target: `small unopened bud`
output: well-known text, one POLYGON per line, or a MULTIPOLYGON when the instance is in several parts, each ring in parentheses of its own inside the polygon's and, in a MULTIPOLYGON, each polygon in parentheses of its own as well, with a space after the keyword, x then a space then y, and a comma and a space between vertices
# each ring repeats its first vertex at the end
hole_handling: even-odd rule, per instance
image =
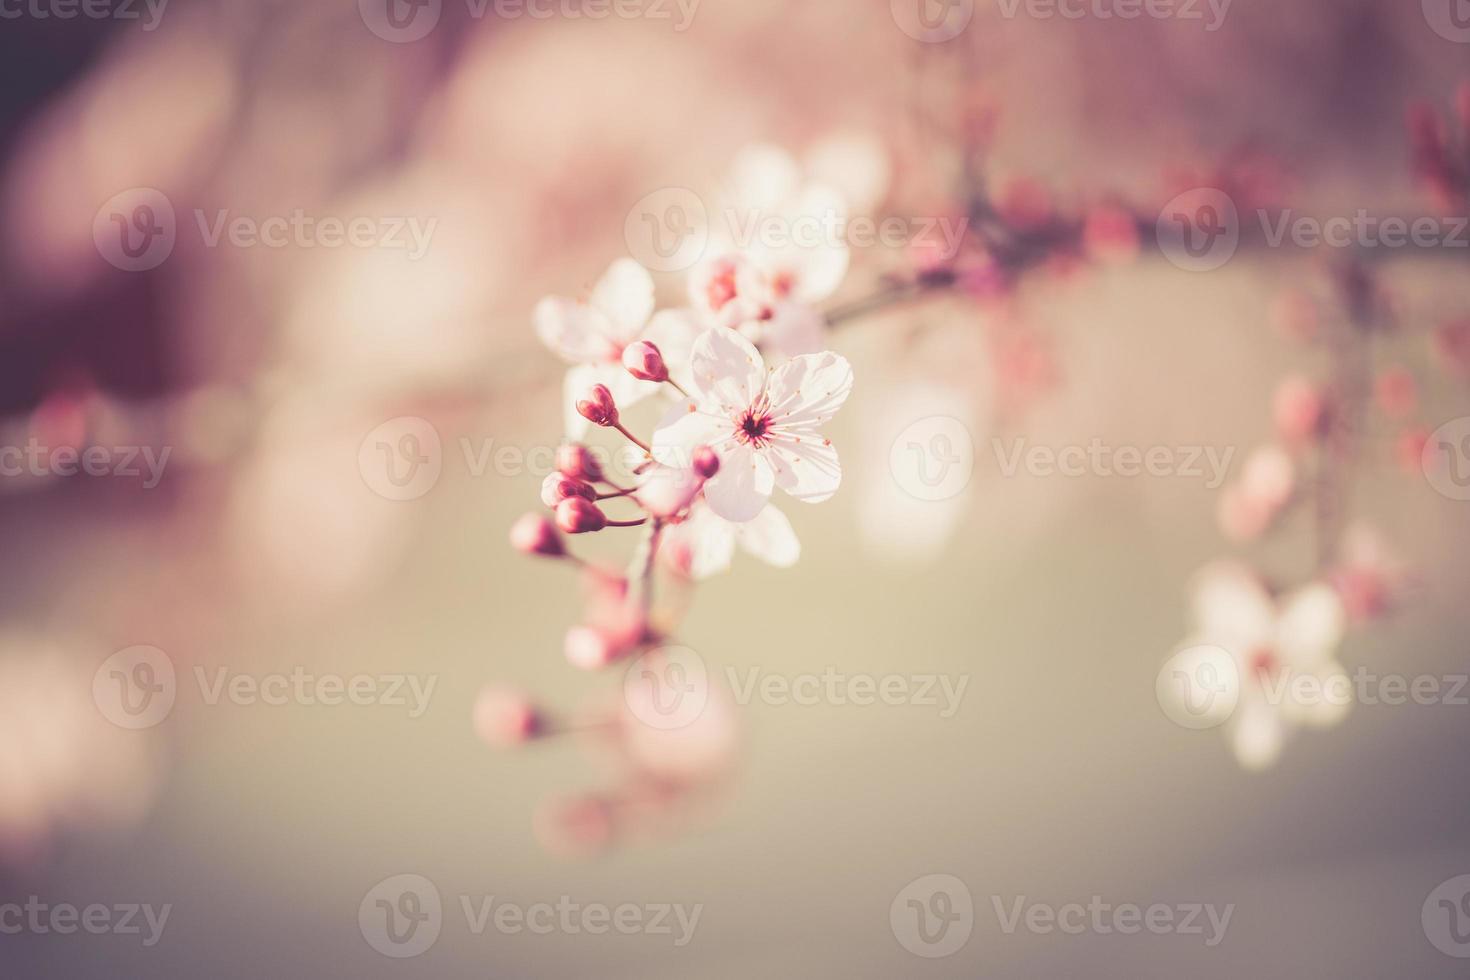
POLYGON ((573 497, 581 497, 591 501, 596 499, 596 491, 591 485, 578 479, 568 477, 560 473, 552 473, 547 476, 543 483, 541 491, 541 499, 546 506, 554 508, 563 500, 573 497))
POLYGON ((564 499, 557 505, 555 514, 556 524, 564 533, 577 534, 600 531, 606 526, 606 517, 596 505, 581 496, 564 499))
POLYGON ((720 468, 720 458, 710 446, 704 445, 695 449, 692 458, 692 468, 699 477, 706 480, 713 478, 718 472, 720 468))
POLYGON ((594 455, 584 446, 576 444, 570 444, 559 447, 556 458, 556 468, 563 476, 587 482, 595 482, 603 479, 603 473, 600 465, 594 455))
POLYGON ((473 724, 476 734, 489 745, 496 747, 511 747, 528 741, 537 735, 540 723, 536 710, 528 699, 516 692, 498 687, 487 687, 481 691, 476 700, 473 711, 473 724))
POLYGON ((628 372, 640 380, 661 383, 669 379, 669 374, 666 364, 658 347, 649 341, 639 341, 629 346, 624 350, 623 363, 628 372))
POLYGON ((605 427, 616 426, 619 421, 619 413, 610 390, 604 385, 598 384, 593 387, 586 398, 578 402, 576 407, 579 414, 594 424, 605 427))
POLYGON ((1324 417, 1325 401, 1320 389, 1306 378, 1294 375, 1282 380, 1273 397, 1273 416, 1278 433, 1289 442, 1302 442, 1320 433, 1324 417))
POLYGON ((538 555, 548 557, 559 557, 565 554, 563 543, 556 527, 544 515, 531 513, 522 516, 513 525, 510 532, 510 542, 517 551, 527 555, 538 555))
POLYGON ((579 626, 569 629, 565 637, 564 650, 567 660, 574 666, 587 671, 600 670, 622 657, 629 650, 628 646, 602 630, 585 626, 579 626))

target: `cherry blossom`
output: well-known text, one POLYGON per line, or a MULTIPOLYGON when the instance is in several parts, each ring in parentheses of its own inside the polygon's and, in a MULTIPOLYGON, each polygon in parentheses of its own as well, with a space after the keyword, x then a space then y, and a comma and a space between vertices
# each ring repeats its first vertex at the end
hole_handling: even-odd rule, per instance
POLYGON ((637 378, 623 366, 624 351, 641 341, 653 342, 668 362, 676 364, 686 361, 689 348, 699 329, 686 311, 666 310, 655 314, 654 284, 647 270, 630 258, 615 260, 584 301, 555 297, 544 297, 533 312, 537 335, 548 348, 573 365, 565 377, 565 427, 568 438, 578 439, 587 431, 587 420, 577 410, 578 401, 597 385, 606 386, 614 400, 624 408, 657 392, 658 384, 637 378))
POLYGON ((719 516, 707 504, 698 503, 690 509, 688 519, 668 529, 665 542, 666 554, 678 570, 696 579, 704 579, 729 570, 736 548, 773 567, 786 568, 793 566, 800 557, 800 543, 786 515, 774 505, 768 505, 752 520, 742 523, 731 522, 719 516))
POLYGON ((1276 762, 1287 738, 1300 727, 1327 728, 1342 720, 1348 708, 1339 695, 1348 690, 1346 673, 1336 657, 1346 625, 1346 613, 1339 595, 1325 583, 1315 582, 1275 599, 1256 575, 1244 565, 1220 561, 1197 574, 1190 591, 1192 629, 1180 648, 1208 645, 1226 650, 1234 663, 1236 678, 1226 680, 1239 696, 1226 728, 1236 760, 1247 769, 1266 769, 1276 762), (1310 696, 1302 696, 1294 678, 1307 678, 1310 696))
POLYGON ((699 446, 711 446, 721 459, 720 471, 704 485, 704 497, 717 515, 736 522, 750 521, 762 511, 776 486, 803 502, 815 503, 832 497, 842 478, 837 452, 819 430, 841 407, 851 391, 853 376, 847 360, 834 352, 799 356, 770 371, 757 348, 734 332, 717 329, 705 332, 695 343, 691 361, 694 388, 692 401, 671 410, 653 435, 652 454, 659 462, 676 466, 688 461, 699 446))

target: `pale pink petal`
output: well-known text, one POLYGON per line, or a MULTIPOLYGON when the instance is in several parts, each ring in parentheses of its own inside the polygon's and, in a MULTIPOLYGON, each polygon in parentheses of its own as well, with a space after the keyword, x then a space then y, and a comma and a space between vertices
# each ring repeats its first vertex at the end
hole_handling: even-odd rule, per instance
POLYGON ((1283 661, 1298 671, 1313 671, 1332 660, 1345 632, 1346 614, 1340 595, 1327 584, 1314 583, 1284 598, 1276 629, 1276 647, 1283 661))
POLYGON ((705 500, 718 516, 737 523, 743 523, 756 517, 767 504, 774 487, 773 473, 767 461, 745 445, 737 445, 722 455, 722 464, 718 473, 705 484, 705 500))
POLYGON ((741 525, 735 525, 714 514, 707 505, 697 505, 686 522, 671 528, 668 532, 673 542, 680 543, 687 549, 690 556, 689 571, 694 578, 703 579, 729 570, 736 544, 736 529, 741 525))
POLYGON ((1279 713, 1263 700, 1249 699, 1241 702, 1237 709, 1230 732, 1233 751, 1239 764, 1247 770, 1258 771, 1271 767, 1279 759, 1286 733, 1279 713))
POLYGON ((749 408, 765 387, 766 372, 762 357, 753 345, 733 331, 721 328, 712 328, 695 340, 691 360, 694 385, 706 403, 700 406, 705 410, 731 417, 749 408))
POLYGON ((799 164, 787 151, 777 145, 757 143, 747 145, 737 153, 730 166, 730 184, 728 195, 736 208, 778 214, 796 194, 801 176, 799 164))
POLYGON ((776 484, 790 496, 807 503, 816 503, 829 499, 837 490, 841 481, 841 469, 837 453, 828 440, 813 430, 798 430, 792 433, 784 429, 772 435, 764 453, 774 472, 776 484))
POLYGON ((589 304, 605 314, 610 326, 610 335, 621 347, 631 343, 643 329, 652 314, 655 304, 653 280, 645 268, 630 258, 621 258, 612 264, 594 288, 589 304))
POLYGON ((692 409, 692 403, 682 401, 669 409, 653 433, 651 448, 654 459, 665 466, 686 468, 691 465, 694 451, 701 446, 710 445, 718 450, 731 439, 733 431, 732 424, 728 419, 692 409))
POLYGON ((606 360, 616 355, 616 349, 610 337, 612 327, 602 312, 585 304, 559 297, 546 297, 537 304, 533 315, 535 330, 540 340, 555 353, 572 363, 592 363, 606 360))
POLYGON ((759 334, 763 350, 777 361, 805 354, 821 353, 825 348, 826 323, 823 317, 811 307, 794 303, 784 302, 776 304, 769 319, 760 324, 759 334))
POLYGON ((1275 622, 1274 604, 1258 578, 1247 568, 1239 563, 1222 561, 1208 566, 1197 574, 1190 590, 1191 605, 1197 632, 1243 658, 1254 648, 1272 641, 1275 622))
POLYGON ((851 392, 853 383, 853 373, 849 362, 842 356, 829 351, 819 354, 799 355, 774 370, 767 388, 773 427, 780 429, 816 429, 829 420, 843 405, 851 392))
POLYGON ((786 515, 773 505, 769 505, 749 522, 734 526, 736 537, 743 551, 770 565, 780 568, 792 567, 799 559, 801 550, 799 541, 786 515))

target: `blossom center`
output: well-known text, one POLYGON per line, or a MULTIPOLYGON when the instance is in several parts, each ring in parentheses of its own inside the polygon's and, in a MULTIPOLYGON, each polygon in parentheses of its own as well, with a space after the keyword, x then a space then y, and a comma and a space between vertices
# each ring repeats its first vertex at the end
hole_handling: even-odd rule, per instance
POLYGON ((735 268, 724 268, 708 282, 707 289, 707 298, 711 308, 716 311, 721 310, 737 293, 735 268))
POLYGON ((772 418, 766 403, 762 400, 745 410, 736 420, 736 437, 739 442, 759 448, 766 444, 772 423, 772 418))
POLYGON ((1274 675, 1279 667, 1279 661, 1274 651, 1269 648, 1263 647, 1255 650, 1250 657, 1249 666, 1253 675, 1262 679, 1267 679, 1274 675))

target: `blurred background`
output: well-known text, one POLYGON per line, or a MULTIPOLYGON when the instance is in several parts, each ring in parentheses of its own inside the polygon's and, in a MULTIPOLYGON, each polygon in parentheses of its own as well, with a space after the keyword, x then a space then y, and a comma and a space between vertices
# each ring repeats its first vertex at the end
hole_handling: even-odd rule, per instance
MULTIPOLYGON (((539 297, 584 294, 613 258, 627 253, 630 208, 666 187, 712 195, 742 145, 771 141, 806 159, 838 139, 881 147, 870 214, 943 215, 953 206, 933 117, 959 94, 995 116, 989 171, 1044 183, 1062 208, 1116 194, 1158 209, 1172 174, 1245 152, 1270 156, 1295 207, 1317 214, 1422 214, 1403 120, 1416 100, 1444 107, 1470 68, 1470 48, 1437 29, 1435 6, 1355 0, 1236 0, 1221 20, 1038 17, 982 0, 957 38, 916 41, 898 2, 712 0, 596 19, 570 0, 542 19, 494 5, 182 0, 79 8, 28 0, 0 20, 0 445, 34 450, 0 481, 0 902, 172 906, 161 940, 122 934, 0 933, 0 976, 465 976, 1465 976, 1466 966, 1429 940, 1420 909, 1439 883, 1470 871, 1470 706, 1361 704, 1332 732, 1303 734, 1268 772, 1243 772, 1218 734, 1180 729, 1154 699, 1158 667, 1187 629, 1186 582, 1211 559, 1243 555, 1287 578, 1311 571, 1310 526, 1290 527, 1256 550, 1227 544, 1215 526, 1217 488, 1190 478, 1005 475, 997 463, 993 347, 972 351, 982 319, 1011 318, 1045 329, 1054 383, 1003 434, 1036 445, 1203 446, 1243 454, 1270 435, 1274 383, 1313 358, 1271 326, 1278 297, 1320 275, 1316 255, 1244 255, 1206 276, 1157 260, 1028 282, 1000 312, 956 298, 879 311, 832 336, 857 371, 856 394, 831 429, 848 477, 830 504, 785 507, 803 544, 803 561, 783 571, 746 559, 698 590, 679 636, 719 673, 941 675, 968 684, 952 716, 922 705, 743 704, 738 764, 709 807, 676 831, 571 861, 537 838, 541 802, 603 779, 597 759, 562 739, 496 752, 475 737, 471 708, 486 683, 510 683, 567 708, 618 685, 569 667, 560 648, 580 602, 566 571, 515 555, 505 530, 536 503, 545 466, 482 464, 493 450, 542 453, 561 439, 561 365, 531 331, 539 297), (976 471, 944 513, 881 503, 893 433, 950 396, 895 410, 892 389, 925 391, 936 370, 967 408, 976 471), (991 899, 1060 903, 1234 903, 1228 937, 1003 932, 991 899), (460 898, 704 907, 694 936, 472 931, 460 898), (412 677, 434 684, 424 706, 208 698, 209 680, 297 673, 412 677), (932 873, 958 877, 975 897, 974 935, 951 957, 913 956, 890 925, 890 906, 909 883, 932 873), (429 878, 444 901, 442 933, 423 955, 395 960, 365 941, 358 908, 380 881, 404 873, 429 878), (427 420, 441 446, 431 489, 389 500, 361 461, 370 435, 403 416, 427 420), (111 670, 158 666, 160 652, 177 675, 171 710, 132 726, 105 705, 111 670), (367 245, 324 246, 321 229, 272 245, 228 229, 296 215, 364 224, 367 245), (92 448, 98 474, 66 475, 58 451, 92 448)), ((1358 472, 1351 507, 1383 530, 1416 572, 1412 598, 1346 641, 1342 663, 1405 676, 1465 673, 1470 506, 1387 464, 1358 472)), ((1462 262, 1420 255, 1383 272, 1401 323, 1433 326, 1470 312, 1462 262)), ((836 301, 864 297, 908 257, 859 249, 836 301)), ((1464 382, 1441 377, 1422 392, 1428 429, 1467 413, 1464 382)), ((1409 329, 1387 342, 1412 365, 1429 360, 1427 334, 1409 329)), ((661 300, 684 303, 680 275, 658 275, 661 300)))

